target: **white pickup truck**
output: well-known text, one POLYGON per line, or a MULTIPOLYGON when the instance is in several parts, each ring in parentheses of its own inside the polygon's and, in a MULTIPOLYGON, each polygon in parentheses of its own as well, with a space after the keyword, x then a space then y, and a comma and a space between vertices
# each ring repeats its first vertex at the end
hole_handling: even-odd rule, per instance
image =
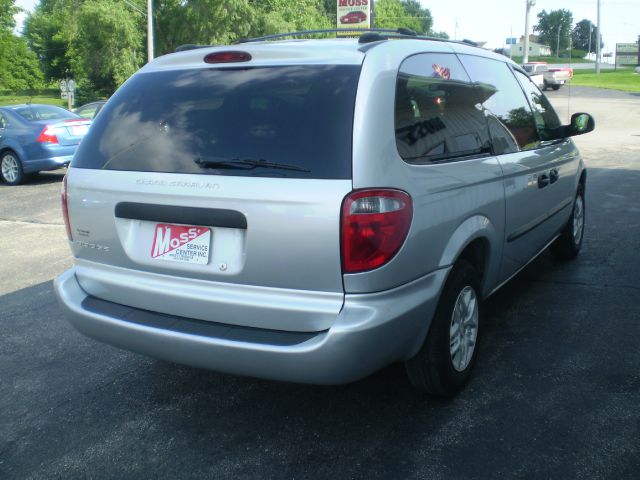
POLYGON ((547 62, 531 62, 523 64, 523 68, 528 74, 532 81, 543 90, 550 88, 557 90, 571 79, 573 75, 573 68, 549 68, 547 62))

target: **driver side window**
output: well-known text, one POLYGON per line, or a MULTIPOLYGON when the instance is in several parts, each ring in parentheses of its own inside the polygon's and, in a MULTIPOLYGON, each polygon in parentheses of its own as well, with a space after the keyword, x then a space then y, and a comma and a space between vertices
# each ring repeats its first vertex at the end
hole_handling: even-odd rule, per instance
POLYGON ((515 75, 522 86, 532 108, 538 133, 542 141, 548 140, 554 138, 551 131, 560 127, 561 123, 555 111, 547 98, 529 78, 520 71, 515 71, 515 75))

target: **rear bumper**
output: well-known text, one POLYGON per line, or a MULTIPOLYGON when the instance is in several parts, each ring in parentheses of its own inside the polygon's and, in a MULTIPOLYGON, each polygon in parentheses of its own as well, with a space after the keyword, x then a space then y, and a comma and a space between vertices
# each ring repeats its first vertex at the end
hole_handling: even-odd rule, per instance
POLYGON ((342 384, 359 379, 393 362, 407 359, 414 355, 422 343, 430 324, 448 269, 439 270, 405 285, 388 291, 369 294, 346 295, 344 306, 329 329, 321 332, 292 332, 235 326, 156 313, 104 301, 88 295, 81 287, 72 268, 57 278, 54 283, 55 291, 60 304, 71 323, 81 332, 92 338, 129 350, 188 365, 230 373, 279 380, 318 384, 342 384))
POLYGON ((47 158, 42 158, 34 160, 25 160, 22 162, 23 166, 23 170, 25 173, 29 173, 52 170, 68 166, 74 155, 64 155, 62 156, 54 156, 47 158))

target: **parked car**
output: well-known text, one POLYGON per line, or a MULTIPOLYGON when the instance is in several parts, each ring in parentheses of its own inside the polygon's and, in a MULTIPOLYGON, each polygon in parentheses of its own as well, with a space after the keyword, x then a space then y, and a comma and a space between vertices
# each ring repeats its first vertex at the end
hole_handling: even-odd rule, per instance
POLYGON ((92 119, 98 114, 106 102, 106 101, 98 101, 89 103, 77 108, 73 110, 77 115, 83 118, 92 119))
POLYGON ((0 175, 5 182, 12 185, 21 184, 26 174, 55 169, 68 165, 80 141, 86 133, 91 122, 65 109, 50 105, 25 104, 0 107, 0 175))
POLYGON ((340 17, 340 24, 346 24, 361 23, 367 21, 367 14, 362 11, 352 11, 340 17))
POLYGON ((547 62, 531 62, 529 63, 523 64, 523 68, 537 85, 544 90, 551 88, 556 91, 573 77, 573 69, 569 68, 549 68, 547 62))
POLYGON ((141 69, 118 90, 95 121, 68 169, 62 196, 63 212, 75 265, 55 280, 56 295, 73 326, 88 336, 130 350, 194 366, 256 377, 321 384, 339 384, 359 379, 393 362, 405 362, 412 385, 433 394, 452 395, 465 385, 475 364, 484 311, 482 302, 549 246, 560 260, 577 256, 584 235, 586 167, 571 137, 594 129, 593 117, 585 113, 574 114, 570 125, 562 125, 547 99, 519 66, 502 56, 459 42, 394 35, 394 41, 371 31, 356 39, 266 42, 259 39, 231 47, 202 48, 159 57, 141 69))

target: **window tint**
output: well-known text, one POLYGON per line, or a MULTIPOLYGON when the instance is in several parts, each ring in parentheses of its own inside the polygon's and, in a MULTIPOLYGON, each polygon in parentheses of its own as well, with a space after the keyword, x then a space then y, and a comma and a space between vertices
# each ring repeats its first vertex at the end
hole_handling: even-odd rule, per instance
POLYGON ((540 137, 543 141, 554 137, 551 132, 561 126, 560 120, 547 98, 530 79, 529 77, 516 70, 515 74, 529 99, 533 112, 535 121, 538 131, 540 137))
POLYGON ((348 65, 313 65, 307 66, 228 68, 154 72, 134 75, 101 110, 79 148, 72 163, 73 167, 119 170, 229 175, 316 178, 350 178, 354 105, 360 67, 348 65))
POLYGON ((78 118, 75 114, 64 109, 58 107, 46 105, 30 105, 26 106, 13 108, 13 110, 25 119, 29 121, 50 120, 61 120, 73 118, 78 118))
POLYGON ((461 55, 460 59, 472 80, 487 91, 487 97, 482 103, 482 107, 486 110, 489 127, 495 154, 501 154, 508 153, 526 149, 535 148, 539 145, 539 139, 532 110, 519 84, 507 64, 501 61, 475 56, 461 55))
POLYGON ((420 54, 407 58, 401 65, 396 86, 395 111, 395 131, 397 148, 402 158, 410 162, 423 163, 490 153, 490 144, 487 124, 479 104, 483 98, 483 91, 472 84, 456 56, 452 54, 420 54))

